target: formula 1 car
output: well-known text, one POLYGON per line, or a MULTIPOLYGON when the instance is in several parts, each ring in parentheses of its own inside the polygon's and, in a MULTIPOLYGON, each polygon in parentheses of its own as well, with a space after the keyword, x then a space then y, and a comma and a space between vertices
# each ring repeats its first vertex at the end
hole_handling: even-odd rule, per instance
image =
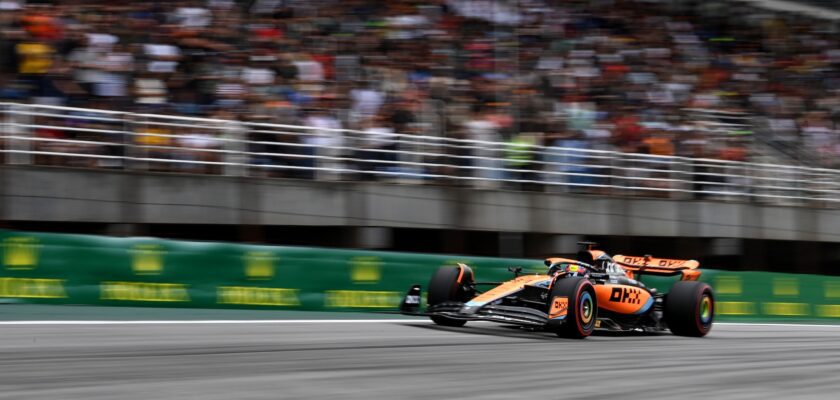
POLYGON ((648 256, 639 257, 618 255, 611 257, 602 251, 595 250, 593 242, 580 242, 584 246, 577 254, 576 259, 554 257, 544 260, 547 270, 545 274, 523 275, 519 267, 509 269, 515 277, 505 282, 476 282, 471 268, 464 264, 438 269, 429 282, 426 310, 420 313, 421 285, 412 285, 401 304, 399 312, 409 315, 425 315, 438 325, 458 327, 469 321, 490 321, 552 331, 561 337, 586 338, 595 330, 626 332, 654 332, 669 329, 675 335, 703 337, 711 330, 714 316, 714 295, 710 286, 697 280, 700 275, 699 264, 696 260, 659 259, 648 256), (642 274, 679 277, 667 293, 659 293, 656 289, 647 287, 638 280, 642 274), (492 286, 489 290, 482 291, 478 288, 492 286))

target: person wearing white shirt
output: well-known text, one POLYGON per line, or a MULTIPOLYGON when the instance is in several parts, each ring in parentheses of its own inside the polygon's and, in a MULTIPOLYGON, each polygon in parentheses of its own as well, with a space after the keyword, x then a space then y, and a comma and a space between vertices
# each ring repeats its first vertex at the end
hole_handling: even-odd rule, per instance
POLYGON ((189 28, 203 28, 209 26, 212 21, 212 15, 209 9, 197 7, 179 7, 175 12, 175 18, 182 27, 189 28))
POLYGON ((349 93, 352 100, 352 113, 358 118, 362 118, 371 116, 377 114, 384 101, 384 94, 371 88, 364 88, 360 89, 354 89, 349 93))
POLYGON ((312 146, 309 151, 315 156, 313 165, 323 169, 316 171, 316 180, 338 180, 342 175, 340 170, 344 168, 344 162, 333 159, 343 156, 345 140, 340 121, 323 109, 314 109, 304 120, 305 125, 314 129, 308 130, 303 133, 302 142, 312 146))
POLYGON ((479 167, 473 170, 473 176, 483 180, 476 181, 476 185, 480 187, 493 188, 498 186, 498 182, 493 180, 502 178, 499 170, 503 165, 503 161, 500 159, 503 146, 498 124, 492 121, 482 111, 478 110, 473 113, 472 117, 463 124, 467 137, 474 142, 466 144, 472 146, 471 155, 476 158, 472 161, 473 166, 479 167))
POLYGON ((181 54, 180 49, 174 45, 164 44, 143 44, 143 50, 146 56, 150 58, 146 69, 150 72, 161 73, 172 73, 176 71, 181 54))
MULTIPOLYGON (((366 170, 387 171, 393 167, 393 162, 397 160, 396 152, 397 148, 398 137, 392 126, 388 125, 386 120, 381 114, 367 119, 364 123, 364 126, 358 147, 363 150, 358 152, 358 158, 362 160, 358 167, 362 170, 366 170)), ((383 175, 374 175, 366 174, 361 177, 367 179, 387 177, 383 175)))

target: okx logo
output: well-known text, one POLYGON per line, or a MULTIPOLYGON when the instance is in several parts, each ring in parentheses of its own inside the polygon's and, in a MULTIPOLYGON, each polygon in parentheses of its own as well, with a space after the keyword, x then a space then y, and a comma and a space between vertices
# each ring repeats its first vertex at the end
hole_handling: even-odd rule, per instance
POLYGON ((10 237, 3 240, 3 263, 7 270, 26 270, 33 269, 37 266, 38 260, 38 252, 39 244, 37 239, 33 237, 10 237))
POLYGON ((640 304, 641 300, 640 297, 640 293, 641 289, 629 287, 616 287, 612 289, 611 295, 609 301, 614 302, 618 302, 632 304, 640 304))
POLYGON ((132 270, 137 275, 158 275, 162 273, 163 269, 163 257, 165 253, 165 249, 160 244, 138 244, 133 246, 130 251, 132 255, 132 270))

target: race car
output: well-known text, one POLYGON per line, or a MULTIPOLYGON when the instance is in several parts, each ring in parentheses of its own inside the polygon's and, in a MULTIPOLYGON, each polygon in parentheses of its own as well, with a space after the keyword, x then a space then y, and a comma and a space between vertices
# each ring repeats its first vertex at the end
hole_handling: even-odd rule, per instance
POLYGON ((668 329, 675 335, 699 337, 705 336, 711 329, 715 311, 714 294, 710 286, 697 280, 701 274, 698 261, 616 255, 611 257, 601 250, 594 249, 595 243, 581 242, 582 248, 574 259, 555 257, 545 259, 546 273, 524 275, 520 267, 509 267, 515 278, 504 282, 476 282, 471 268, 464 264, 439 268, 429 281, 426 310, 421 312, 421 285, 412 285, 400 305, 400 312, 409 315, 425 315, 438 325, 460 327, 470 321, 489 321, 551 331, 561 337, 586 338, 596 330, 627 332, 654 332, 668 329), (680 277, 665 294, 648 287, 638 279, 643 275, 674 276, 680 277), (482 286, 490 289, 481 291, 482 286))

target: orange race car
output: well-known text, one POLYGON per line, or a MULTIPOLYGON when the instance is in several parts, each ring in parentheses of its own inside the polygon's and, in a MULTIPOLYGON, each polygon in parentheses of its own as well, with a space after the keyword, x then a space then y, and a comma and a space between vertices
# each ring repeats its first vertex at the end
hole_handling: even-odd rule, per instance
POLYGON ((593 242, 581 242, 582 248, 575 259, 554 257, 545 260, 546 274, 523 275, 520 268, 509 268, 514 274, 514 278, 505 282, 476 282, 471 268, 464 264, 438 269, 429 282, 426 312, 420 312, 421 286, 416 284, 410 288, 400 307, 402 313, 410 315, 427 315, 437 324, 447 326, 463 326, 468 320, 491 321, 548 330, 562 337, 585 338, 597 329, 624 332, 669 330, 676 335, 700 337, 706 335, 712 327, 714 315, 714 295, 710 286, 696 280, 700 276, 699 263, 694 260, 657 259, 650 256, 637 257, 618 255, 611 257, 602 251, 593 249, 593 242), (679 277, 667 293, 661 293, 637 280, 642 274, 679 277), (492 286, 489 290, 482 291, 478 288, 492 286))

